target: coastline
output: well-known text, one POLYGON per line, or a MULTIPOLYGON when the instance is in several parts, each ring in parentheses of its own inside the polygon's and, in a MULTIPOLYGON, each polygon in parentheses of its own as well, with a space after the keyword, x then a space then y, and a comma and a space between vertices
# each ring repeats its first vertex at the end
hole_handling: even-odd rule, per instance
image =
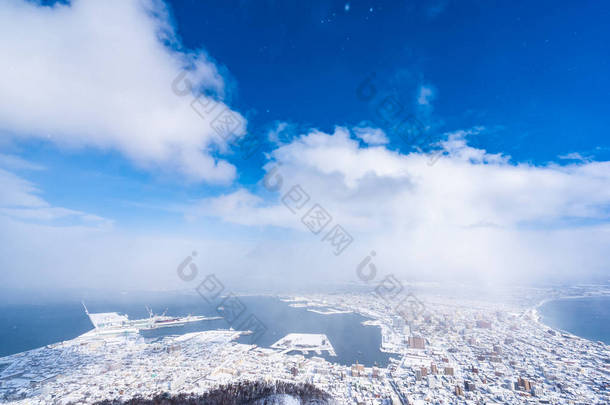
POLYGON ((584 339, 596 343, 601 343, 606 345, 610 345, 599 339, 596 340, 578 335, 574 333, 548 324, 543 321, 543 317, 539 309, 544 305, 550 302, 556 301, 580 299, 597 298, 606 298, 610 299, 610 294, 595 294, 591 295, 579 295, 561 296, 543 299, 526 312, 530 312, 535 322, 540 325, 572 338, 584 339))

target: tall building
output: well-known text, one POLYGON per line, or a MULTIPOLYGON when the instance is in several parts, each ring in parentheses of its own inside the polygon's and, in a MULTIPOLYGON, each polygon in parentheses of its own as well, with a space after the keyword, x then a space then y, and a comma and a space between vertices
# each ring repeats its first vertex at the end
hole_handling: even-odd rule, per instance
POLYGON ((520 388, 523 390, 528 392, 531 391, 532 385, 529 381, 529 380, 519 377, 517 384, 518 388, 520 388))
POLYGON ((352 376, 361 376, 364 372, 364 366, 361 364, 356 363, 351 366, 351 372, 352 376))
POLYGON ((419 349, 425 349, 425 339, 420 337, 409 336, 408 340, 408 344, 410 348, 419 349))

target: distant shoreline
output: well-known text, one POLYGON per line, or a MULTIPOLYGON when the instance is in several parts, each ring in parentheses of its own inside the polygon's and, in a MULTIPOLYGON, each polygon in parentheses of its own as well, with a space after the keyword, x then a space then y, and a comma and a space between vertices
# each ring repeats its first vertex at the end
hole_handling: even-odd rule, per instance
POLYGON ((581 295, 563 296, 543 299, 532 308, 530 309, 534 318, 536 322, 543 326, 561 333, 564 334, 593 342, 600 342, 608 345, 608 344, 598 339, 596 340, 576 334, 567 330, 552 326, 547 323, 543 321, 543 316, 539 309, 544 305, 550 302, 567 300, 584 299, 591 299, 606 298, 610 299, 610 294, 598 294, 594 295, 581 295))

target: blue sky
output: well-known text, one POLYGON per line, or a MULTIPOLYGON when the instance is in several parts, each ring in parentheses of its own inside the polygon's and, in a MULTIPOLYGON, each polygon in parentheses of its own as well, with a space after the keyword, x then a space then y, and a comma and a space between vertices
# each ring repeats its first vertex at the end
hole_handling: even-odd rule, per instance
POLYGON ((186 47, 197 48, 205 44, 210 54, 228 68, 237 83, 236 106, 252 113, 251 124, 263 126, 272 120, 291 121, 325 129, 341 124, 356 124, 364 119, 372 119, 370 108, 355 97, 355 91, 361 81, 374 72, 379 87, 399 94, 407 107, 412 108, 418 85, 427 84, 435 87, 434 118, 445 123, 439 131, 476 125, 503 126, 504 134, 476 141, 490 151, 510 152, 517 159, 544 162, 575 150, 588 151, 607 144, 609 79, 606 73, 609 65, 608 40, 610 29, 607 25, 610 8, 595 2, 500 2, 500 6, 478 1, 378 2, 342 2, 314 1, 295 6, 295 2, 226 2, 220 7, 214 2, 179 2, 171 3, 178 30, 186 47))
MULTIPOLYGON (((247 256, 276 240, 310 244, 309 236, 281 211, 280 197, 261 187, 261 180, 275 163, 317 195, 367 241, 417 238, 418 234, 403 234, 406 226, 429 216, 425 201, 413 208, 415 219, 390 210, 401 204, 400 190, 411 190, 412 201, 448 198, 441 189, 462 172, 465 186, 451 196, 462 202, 465 213, 454 207, 441 207, 429 220, 454 230, 454 218, 469 218, 471 210, 488 213, 459 224, 461 228, 484 227, 504 229, 490 249, 508 250, 520 231, 560 229, 554 236, 529 235, 541 244, 545 274, 555 265, 548 252, 571 243, 565 232, 583 232, 594 239, 607 232, 610 202, 605 193, 610 152, 609 6, 599 2, 516 1, 491 3, 482 1, 206 1, 130 1, 94 5, 88 1, 38 3, 12 0, 0 7, 2 45, 6 62, 0 87, 9 97, 0 107, 0 151, 7 184, 14 188, 16 197, 3 202, 5 219, 23 231, 22 253, 30 250, 27 227, 91 227, 103 235, 108 251, 120 241, 149 234, 173 238, 176 247, 223 240, 243 245, 247 256), (259 139, 261 147, 248 159, 243 159, 234 144, 221 141, 187 104, 196 97, 212 100, 241 118, 234 136, 259 139), (395 117, 415 116, 426 129, 428 142, 420 150, 403 141, 378 111, 389 98, 400 111, 395 117), (358 198, 371 191, 385 202, 397 197, 386 216, 404 219, 403 227, 389 230, 380 226, 387 220, 361 207, 379 205, 377 201, 358 198), (435 149, 445 156, 424 175, 409 164, 435 149), (172 81, 184 68, 195 87, 187 97, 171 93, 172 81), (429 175, 433 185, 439 176, 431 170, 447 170, 435 193, 417 182, 429 175), (358 129, 365 134, 381 134, 384 140, 378 143, 359 138, 358 129), (523 186, 514 200, 502 200, 516 182, 523 186), (531 200, 540 204, 537 210, 512 209, 531 200), (496 188, 480 179, 493 176, 503 170, 496 188), (365 101, 359 92, 365 84, 375 95, 365 101), (370 168, 351 167, 350 155, 370 168), (338 175, 340 183, 328 183, 338 175)), ((604 275, 602 250, 593 249, 570 262, 591 267, 591 273, 604 275)), ((492 263, 487 256, 472 264, 449 254, 442 266, 484 268, 492 263)), ((434 226, 426 223, 422 240, 434 240, 434 226)), ((164 259, 169 263, 183 254, 173 249, 164 259)), ((6 265, 17 269, 23 263, 6 258, 6 265)), ((400 258, 388 252, 387 264, 400 262, 400 258)), ((8 281, 24 284, 24 279, 12 274, 8 281)), ((441 240, 461 237, 447 230, 441 240)), ((263 258, 267 269, 276 259, 263 258)))

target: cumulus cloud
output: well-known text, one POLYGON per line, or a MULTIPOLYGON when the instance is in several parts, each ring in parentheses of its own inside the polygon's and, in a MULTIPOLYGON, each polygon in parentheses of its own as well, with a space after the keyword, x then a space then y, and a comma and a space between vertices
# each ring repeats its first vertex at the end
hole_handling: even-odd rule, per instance
POLYGON ((148 169, 174 170, 192 180, 226 183, 231 181, 236 175, 234 166, 213 156, 214 151, 226 149, 227 132, 240 137, 245 133, 246 120, 223 102, 226 93, 225 82, 217 67, 202 50, 190 52, 182 50, 177 40, 165 4, 155 0, 115 0, 101 1, 75 0, 69 5, 59 3, 49 7, 22 0, 8 0, 0 3, 0 46, 3 60, 0 69, 0 130, 15 137, 38 137, 67 147, 91 147, 117 150, 141 167, 148 169), (188 74, 179 76, 185 70, 188 74))
POLYGON ((606 274, 610 239, 610 162, 582 162, 566 165, 549 164, 541 166, 512 162, 510 157, 469 146, 467 136, 485 130, 481 128, 449 132, 439 146, 444 154, 430 167, 428 155, 418 152, 402 154, 383 146, 362 145, 349 128, 337 127, 333 133, 312 130, 271 151, 259 186, 239 189, 179 207, 196 231, 188 233, 156 235, 105 223, 86 213, 47 203, 36 184, 8 170, 0 170, 0 185, 4 191, 0 201, 0 250, 5 261, 21 271, 2 274, 4 285, 40 284, 109 287, 114 284, 126 288, 189 288, 176 277, 175 266, 193 250, 197 250, 202 275, 216 271, 231 288, 277 288, 309 282, 358 281, 355 268, 371 250, 376 250, 375 263, 381 275, 392 273, 404 280, 424 279, 495 282, 526 282, 577 279, 606 274), (316 203, 332 217, 326 227, 314 235, 303 220, 316 203), (336 257, 326 235, 337 224, 354 238, 342 254, 336 257), (40 268, 53 268, 54 272, 41 272, 40 268))
POLYGON ((480 128, 448 133, 440 146, 445 154, 431 167, 427 155, 420 153, 401 154, 381 146, 360 146, 347 128, 338 127, 332 134, 313 130, 272 151, 266 169, 269 182, 279 188, 272 198, 262 185, 260 191, 239 190, 229 195, 204 200, 199 207, 209 215, 243 225, 266 225, 300 230, 306 236, 309 231, 299 220, 314 203, 318 203, 356 239, 358 248, 347 254, 341 268, 352 270, 354 260, 375 248, 378 261, 385 261, 388 270, 406 276, 505 279, 523 281, 573 277, 578 274, 602 274, 607 271, 608 253, 606 248, 610 239, 610 162, 589 162, 564 166, 553 164, 540 166, 511 162, 510 157, 468 146, 467 135, 485 130, 480 128), (295 215, 281 201, 296 184, 308 195, 307 204, 295 215))

